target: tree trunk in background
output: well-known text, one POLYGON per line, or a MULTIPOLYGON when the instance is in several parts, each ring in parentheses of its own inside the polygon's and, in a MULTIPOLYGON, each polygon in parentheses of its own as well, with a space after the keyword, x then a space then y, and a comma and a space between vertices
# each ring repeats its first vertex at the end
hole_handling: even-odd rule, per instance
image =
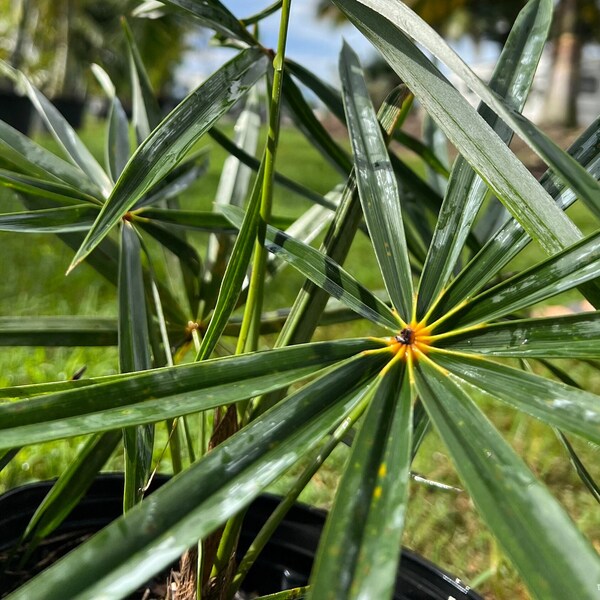
POLYGON ((575 127, 577 123, 577 99, 579 92, 582 50, 582 42, 578 26, 579 14, 579 0, 561 0, 556 15, 558 27, 554 45, 552 70, 548 81, 543 116, 544 125, 558 125, 566 127, 575 127))

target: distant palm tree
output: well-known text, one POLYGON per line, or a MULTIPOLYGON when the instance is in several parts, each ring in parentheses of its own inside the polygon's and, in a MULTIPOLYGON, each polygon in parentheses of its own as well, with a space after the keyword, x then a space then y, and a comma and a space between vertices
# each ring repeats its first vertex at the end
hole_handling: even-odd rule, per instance
MULTIPOLYGON (((0 0, 0 29, 15 33, 10 52, 0 47, 0 56, 9 60, 13 66, 23 68, 49 96, 83 96, 89 77, 89 65, 94 62, 100 63, 109 73, 120 91, 128 87, 127 52, 120 20, 140 3, 135 0, 34 0, 0 0), (28 45, 35 49, 28 54, 25 50, 28 45)), ((171 82, 174 68, 185 48, 186 21, 170 12, 159 19, 132 19, 131 24, 141 53, 149 68, 150 76, 159 91, 171 82)))
MULTIPOLYGON (((585 44, 594 41, 600 41, 600 0, 557 0, 555 7, 555 15, 553 25, 553 59, 548 88, 553 92, 546 96, 543 119, 546 123, 571 127, 577 124, 577 100, 581 70, 582 49, 585 44)), ((465 35, 480 39, 484 38, 503 43, 520 9, 527 3, 523 0, 505 0, 501 2, 489 2, 481 0, 405 0, 408 5, 427 22, 447 37, 455 39, 465 35)), ((338 23, 346 21, 344 15, 328 0, 319 0, 317 14, 338 23)))

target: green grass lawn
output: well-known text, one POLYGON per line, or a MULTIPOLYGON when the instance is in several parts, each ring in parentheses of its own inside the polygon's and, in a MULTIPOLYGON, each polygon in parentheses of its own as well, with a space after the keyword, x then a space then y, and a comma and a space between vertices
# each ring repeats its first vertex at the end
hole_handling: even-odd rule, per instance
MULTIPOLYGON (((36 318, 42 315, 75 315, 116 316, 116 294, 114 289, 85 264, 65 279, 64 273, 73 253, 52 235, 21 235, 0 233, 4 269, 0 287, 0 315, 5 316, 27 316, 29 327, 35 328, 36 318)), ((528 597, 515 574, 477 516, 467 495, 459 491, 447 491, 414 482, 404 543, 468 582, 477 583, 480 590, 489 597, 509 600, 528 597)), ((483 398, 481 403, 489 416, 526 460, 535 473, 547 484, 600 551, 600 511, 577 477, 553 432, 543 424, 483 398)), ((68 379, 83 366, 87 366, 86 377, 115 373, 119 367, 115 348, 52 349, 0 347, 0 386, 68 379)), ((342 181, 342 177, 312 149, 296 130, 285 128, 282 133, 278 162, 284 174, 323 194, 342 181)), ((14 461, 0 473, 0 491, 30 480, 56 477, 83 440, 77 439, 68 442, 47 444, 22 450, 14 461)), ((435 434, 429 434, 413 467, 420 476, 460 488, 460 483, 443 446, 435 434)), ((225 153, 208 138, 202 143, 210 146, 210 170, 182 199, 184 207, 206 210, 211 207, 225 153)), ((339 470, 348 454, 347 448, 339 447, 302 496, 303 500, 326 507, 330 506, 339 470)), ((348 262, 349 270, 369 286, 377 288, 380 284, 369 243, 361 233, 357 239, 348 262)), ((278 308, 290 305, 303 279, 287 268, 284 279, 276 279, 267 290, 268 308, 278 308)), ((377 334, 369 324, 357 323, 322 328, 317 333, 318 339, 377 334)), ((309 206, 308 202, 278 188, 274 211, 279 214, 300 214, 309 206)), ((96 155, 102 157, 103 126, 90 121, 81 135, 96 155)), ((566 365, 571 375, 600 393, 600 382, 593 368, 574 364, 566 365)), ((573 439, 573 443, 594 475, 599 476, 597 449, 573 439)), ((527 254, 517 259, 510 268, 521 268, 543 255, 533 246, 527 254)), ((6 210, 18 210, 18 203, 10 193, 0 190, 0 197, 6 210)), ((588 221, 585 210, 576 207, 571 216, 585 229, 588 221)), ((158 462, 166 443, 164 428, 160 427, 155 455, 158 462)), ((191 237, 202 257, 206 243, 205 234, 191 237)), ((161 470, 169 470, 168 452, 161 459, 161 470)), ((109 465, 110 469, 118 469, 122 459, 116 456, 109 465)), ((293 473, 273 487, 282 491, 293 473)), ((40 136, 41 143, 54 148, 47 136, 40 136)))

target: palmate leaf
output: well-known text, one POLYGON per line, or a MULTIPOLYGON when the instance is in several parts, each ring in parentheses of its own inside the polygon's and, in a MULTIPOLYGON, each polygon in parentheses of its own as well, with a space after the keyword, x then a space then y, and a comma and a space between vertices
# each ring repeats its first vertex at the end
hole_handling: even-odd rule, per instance
POLYGON ((135 203, 141 197, 168 173, 184 156, 194 142, 214 124, 265 72, 267 65, 267 58, 255 47, 241 52, 192 92, 172 111, 139 147, 125 168, 97 220, 73 260, 70 270, 83 260, 135 203))
POLYGON ((185 550, 212 532, 227 519, 242 509, 268 485, 312 449, 352 410, 358 400, 355 391, 383 364, 384 356, 370 354, 351 359, 303 388, 224 442, 187 470, 169 482, 122 518, 117 520, 75 551, 16 592, 14 598, 56 600, 68 597, 93 597, 100 593, 115 599, 123 597, 180 557, 185 550))
MULTIPOLYGON (((534 125, 496 95, 483 83, 437 33, 407 6, 401 2, 390 3, 385 0, 334 0, 355 22, 360 29, 366 32, 367 37, 386 55, 389 49, 388 42, 396 43, 396 49, 401 48, 409 37, 426 49, 455 73, 527 143, 577 194, 596 215, 600 217, 600 186, 593 178, 534 125), (396 40, 389 37, 390 25, 396 29, 396 40)), ((530 0, 538 11, 552 12, 552 0, 530 0)), ((399 61, 392 60, 391 65, 410 87, 409 79, 400 72, 403 66, 399 61)), ((425 99, 420 94, 416 94, 426 106, 425 99)), ((462 153, 465 148, 456 144, 462 153)), ((436 118, 434 112, 428 110, 432 117, 436 118)), ((405 67, 410 70, 411 65, 407 63, 405 67)), ((450 97, 445 98, 450 103, 450 97)))
MULTIPOLYGON (((433 313, 433 317, 439 317, 467 297, 474 295, 532 240, 519 223, 514 218, 508 220, 464 269, 458 274, 456 278, 444 292, 433 313)), ((568 150, 594 177, 600 177, 600 118, 593 122, 568 150)), ((551 172, 547 172, 540 180, 544 187, 551 194, 560 208, 565 210, 577 199, 573 191, 567 188, 551 172)))
MULTIPOLYGON (((439 216, 430 249, 419 286, 417 314, 422 317, 448 282, 475 218, 488 191, 487 185, 474 171, 462 156, 458 156, 453 167, 446 194, 439 216)), ((550 4, 529 2, 520 13, 512 29, 489 82, 490 88, 505 99, 507 104, 520 111, 525 103, 548 33, 552 13, 550 4)), ((480 104, 478 112, 505 143, 509 143, 514 132, 485 104, 480 104)))
POLYGON ((541 600, 562 600, 573 597, 584 600, 591 600, 597 597, 597 582, 600 577, 600 559, 590 544, 585 540, 557 501, 535 477, 471 400, 449 377, 427 361, 419 361, 416 370, 417 390, 425 405, 432 421, 451 455, 459 474, 481 515, 522 577, 532 595, 541 600))
POLYGON ((527 307, 600 276, 600 231, 583 239, 569 248, 484 292, 465 303, 447 321, 455 327, 462 327, 498 318, 527 307))
POLYGON ((345 43, 340 56, 340 71, 347 121, 354 154, 357 185, 365 217, 380 268, 393 305, 405 322, 410 322, 413 312, 413 294, 412 277, 402 217, 402 211, 396 178, 389 157, 386 144, 364 80, 358 57, 345 43))
MULTIPOLYGON (((317 250, 288 236, 283 232, 267 225, 265 241, 268 250, 282 257, 304 275, 335 298, 341 301, 360 315, 384 327, 396 331, 401 325, 394 313, 378 298, 358 282, 340 266, 317 250)), ((223 207, 222 212, 233 223, 239 226, 242 221, 243 213, 233 207, 223 207)))
POLYGON ((542 319, 532 319, 514 320, 482 326, 474 326, 463 331, 449 332, 435 342, 435 346, 456 351, 495 356, 529 358, 600 358, 600 311, 542 319))
MULTIPOLYGON (((557 208, 548 195, 523 165, 476 112, 408 36, 415 37, 425 26, 400 2, 389 3, 378 0, 333 0, 377 47, 454 145, 527 231, 550 254, 570 245, 582 236, 567 216, 557 208), (405 34, 401 29, 408 21, 418 29, 405 34), (370 7, 377 6, 378 13, 370 7)), ((488 91, 484 100, 504 118, 507 110, 500 111, 492 93, 488 91)), ((427 41, 438 35, 427 31, 418 40, 428 47, 427 41)), ((446 44, 440 41, 440 49, 436 46, 434 54, 450 52, 446 44)), ((516 130, 512 117, 509 123, 516 130)))
MULTIPOLYGON (((0 448, 9 448, 83 434, 110 430, 125 426, 145 424, 213 408, 242 400, 286 386, 319 369, 364 351, 382 348, 382 343, 374 340, 359 339, 322 343, 317 343, 200 362, 189 365, 155 369, 146 372, 101 378, 96 382, 69 382, 68 386, 61 382, 59 391, 24 400, 0 404, 0 448)), ((12 393, 18 393, 19 388, 12 388, 12 393)))
POLYGON ((336 498, 321 539, 311 578, 309 599, 357 598, 377 600, 391 596, 395 585, 408 492, 409 470, 411 457, 412 397, 408 376, 403 363, 396 363, 375 379, 367 393, 370 403, 336 494, 336 498))
POLYGON ((436 362, 459 378, 522 411, 563 430, 579 435, 597 444, 600 443, 600 398, 596 395, 531 373, 477 357, 436 352, 431 354, 436 362))

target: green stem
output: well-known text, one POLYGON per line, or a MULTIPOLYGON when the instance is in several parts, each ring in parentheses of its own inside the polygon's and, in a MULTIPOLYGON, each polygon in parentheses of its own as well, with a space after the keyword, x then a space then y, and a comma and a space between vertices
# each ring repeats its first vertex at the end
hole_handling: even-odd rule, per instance
POLYGON ((273 60, 273 80, 269 110, 269 126, 265 160, 265 166, 262 184, 259 228, 258 229, 252 268, 252 272, 244 315, 236 352, 237 353, 256 348, 258 343, 258 332, 259 328, 252 325, 256 318, 260 318, 263 301, 266 266, 268 253, 264 246, 266 224, 270 221, 272 208, 275 173, 275 163, 279 137, 285 50, 289 23, 291 0, 284 0, 282 4, 277 52, 273 60))
MULTIPOLYGON (((273 80, 269 110, 269 125, 267 143, 265 154, 259 213, 260 219, 258 227, 249 289, 241 329, 236 348, 236 354, 255 349, 258 345, 258 328, 256 321, 261 319, 267 258, 267 251, 264 246, 266 226, 270 219, 272 209, 276 153, 279 139, 284 60, 290 14, 291 0, 283 0, 281 14, 277 51, 273 61, 273 80)), ((225 569, 238 538, 242 520, 241 514, 228 521, 219 546, 212 575, 216 575, 221 568, 225 569)))

